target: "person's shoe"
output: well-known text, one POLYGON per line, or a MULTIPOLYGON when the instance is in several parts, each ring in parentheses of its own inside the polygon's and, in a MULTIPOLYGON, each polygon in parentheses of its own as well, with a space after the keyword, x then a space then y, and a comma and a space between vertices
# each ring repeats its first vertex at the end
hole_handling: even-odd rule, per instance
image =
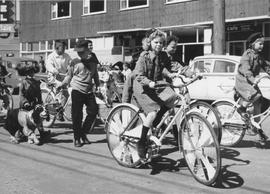
POLYGON ((260 139, 259 140, 260 142, 264 142, 265 143, 269 137, 268 137, 261 128, 260 130, 259 128, 258 133, 260 139))
POLYGON ((91 144, 91 143, 87 137, 86 135, 85 135, 81 137, 82 143, 85 144, 91 144))
POLYGON ((146 141, 139 140, 137 144, 138 156, 139 154, 140 159, 145 160, 146 158, 146 151, 147 153, 146 146, 146 141))
POLYGON ((74 146, 77 147, 82 147, 82 143, 81 143, 80 139, 75 139, 74 142, 74 146))

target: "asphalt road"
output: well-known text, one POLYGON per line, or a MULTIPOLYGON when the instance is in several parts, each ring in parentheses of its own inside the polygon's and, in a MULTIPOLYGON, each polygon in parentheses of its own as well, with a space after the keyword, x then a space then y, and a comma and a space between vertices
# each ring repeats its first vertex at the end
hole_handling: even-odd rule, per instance
POLYGON ((258 148, 254 141, 257 137, 247 135, 241 143, 235 148, 226 148, 222 147, 222 172, 218 184, 213 187, 208 187, 201 184, 196 181, 189 172, 170 135, 165 140, 163 149, 160 151, 165 155, 150 167, 135 169, 126 168, 118 165, 109 152, 106 141, 106 137, 102 125, 96 128, 93 134, 89 134, 88 136, 92 143, 76 149, 73 145, 73 135, 71 127, 71 123, 65 122, 63 123, 57 122, 54 127, 50 129, 53 133, 51 137, 47 142, 40 146, 31 145, 23 143, 17 145, 9 143, 9 134, 0 126, 0 193, 6 194, 13 193, 26 194, 47 193, 51 194, 88 193, 187 193, 245 193, 270 193, 270 168, 269 164, 270 148, 270 142, 267 144, 265 149, 258 148))

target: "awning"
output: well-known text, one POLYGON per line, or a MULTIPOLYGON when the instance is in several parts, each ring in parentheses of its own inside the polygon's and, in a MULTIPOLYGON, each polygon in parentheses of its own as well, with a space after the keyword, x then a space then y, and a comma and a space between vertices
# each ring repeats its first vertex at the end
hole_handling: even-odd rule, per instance
POLYGON ((124 29, 114 30, 102 31, 98 31, 97 34, 108 34, 121 33, 130 32, 145 31, 152 29, 150 28, 136 28, 132 29, 124 29))

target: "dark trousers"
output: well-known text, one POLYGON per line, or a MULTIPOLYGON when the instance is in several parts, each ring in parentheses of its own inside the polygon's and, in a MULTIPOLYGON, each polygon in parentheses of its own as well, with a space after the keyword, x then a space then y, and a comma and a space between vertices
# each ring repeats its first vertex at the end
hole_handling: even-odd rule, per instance
POLYGON ((80 92, 76 90, 72 90, 71 96, 72 102, 72 118, 74 135, 74 139, 78 139, 86 135, 98 113, 98 106, 96 102, 94 94, 90 93, 91 94, 85 94, 80 92), (83 112, 83 106, 86 105, 86 109, 87 115, 84 121, 84 122, 82 126, 83 112))

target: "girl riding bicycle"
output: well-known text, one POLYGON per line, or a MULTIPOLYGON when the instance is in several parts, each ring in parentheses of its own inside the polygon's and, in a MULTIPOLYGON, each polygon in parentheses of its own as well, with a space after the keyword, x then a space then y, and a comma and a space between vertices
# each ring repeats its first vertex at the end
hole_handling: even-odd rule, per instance
MULTIPOLYGON (((261 53, 263 49, 264 43, 264 36, 260 33, 253 33, 247 40, 249 48, 243 54, 241 59, 240 64, 236 77, 235 90, 239 93, 243 100, 240 108, 237 109, 240 114, 247 113, 256 115, 261 113, 261 99, 262 95, 260 90, 256 84, 256 76, 258 76, 260 72, 261 68, 268 74, 270 75, 270 63, 264 59, 261 53)), ((264 133, 262 129, 258 129, 258 133, 261 141, 265 142, 268 138, 264 133)), ((257 123, 259 118, 256 118, 257 123)))
POLYGON ((174 92, 172 88, 168 87, 160 89, 155 89, 156 83, 164 83, 163 78, 171 78, 170 67, 170 61, 166 53, 162 51, 165 41, 165 36, 163 32, 159 30, 155 30, 149 37, 151 44, 151 50, 142 52, 137 62, 134 72, 135 78, 133 84, 134 95, 136 99, 138 104, 142 107, 143 111, 147 114, 146 119, 143 124, 142 132, 141 137, 137 145, 138 149, 139 157, 144 160, 146 156, 146 143, 147 135, 148 131, 151 126, 156 127, 160 121, 164 113, 173 106, 177 96, 174 92))

